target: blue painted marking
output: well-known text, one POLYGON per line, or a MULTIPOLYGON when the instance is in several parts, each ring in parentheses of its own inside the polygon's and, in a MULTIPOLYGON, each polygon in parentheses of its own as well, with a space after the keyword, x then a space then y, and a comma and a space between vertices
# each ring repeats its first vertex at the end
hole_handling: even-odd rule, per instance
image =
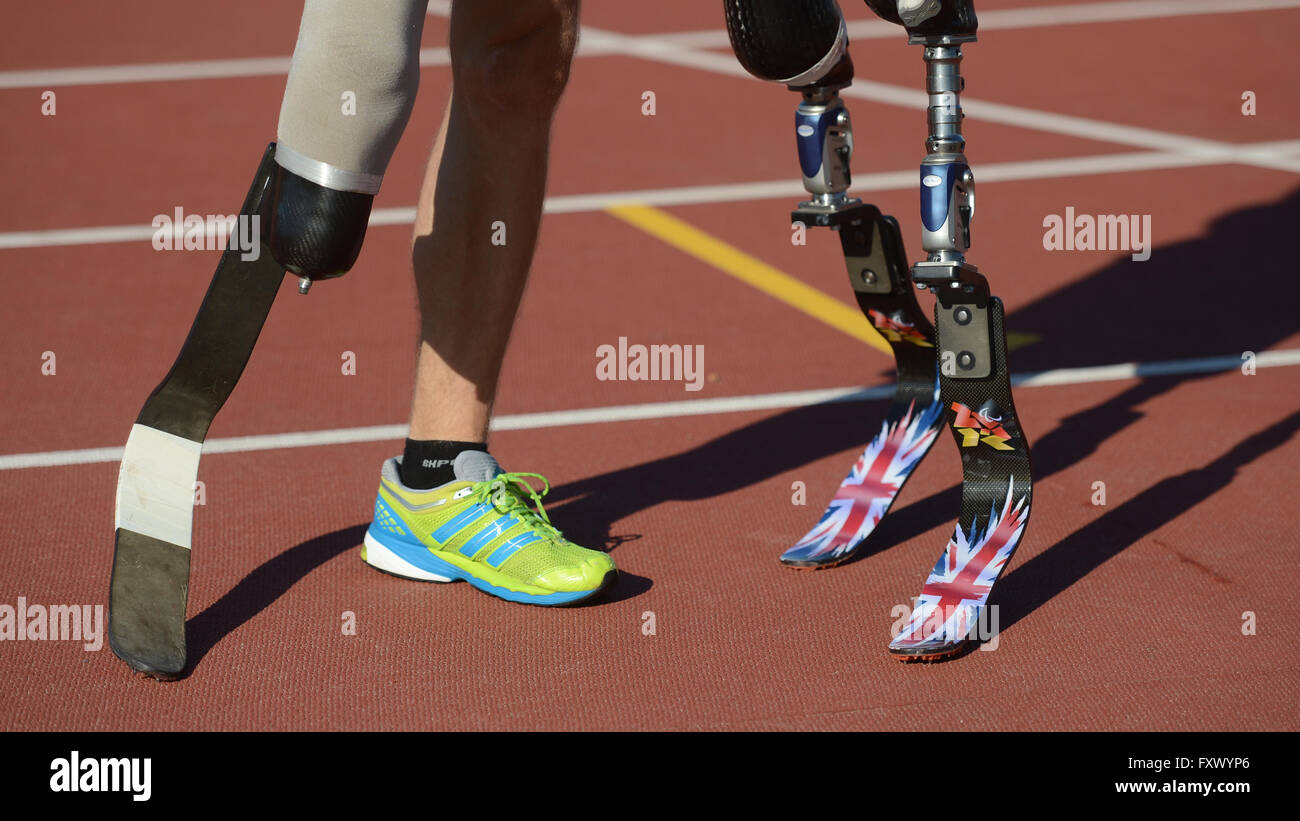
POLYGON ((447 542, 463 528, 486 513, 490 507, 482 502, 471 506, 445 523, 431 534, 431 539, 441 546, 447 542))
POLYGON ((460 548, 459 552, 471 559, 485 545, 519 522, 512 517, 502 517, 483 528, 460 548))
POLYGON ((535 532, 530 531, 518 535, 500 546, 487 557, 487 563, 494 568, 498 568, 521 548, 541 539, 535 532))

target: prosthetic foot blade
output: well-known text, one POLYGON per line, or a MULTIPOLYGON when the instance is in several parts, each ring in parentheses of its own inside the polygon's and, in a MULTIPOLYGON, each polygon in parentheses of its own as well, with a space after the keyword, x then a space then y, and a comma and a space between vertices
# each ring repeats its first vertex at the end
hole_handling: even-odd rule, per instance
MULTIPOLYGON (((781 564, 798 569, 822 569, 843 563, 860 551, 890 508, 905 483, 935 442, 942 423, 942 407, 938 400, 934 329, 917 301, 911 281, 898 222, 871 205, 860 204, 835 214, 850 281, 861 310, 890 344, 897 368, 896 391, 884 421, 846 476, 818 522, 804 537, 780 556, 781 564)), ((797 221, 803 215, 797 210, 793 216, 797 221)))
POLYGON ((932 661, 956 655, 972 638, 989 639, 996 636, 997 621, 986 608, 991 592, 1023 538, 1031 510, 1032 482, 1029 446, 1018 419, 1012 399, 1007 362, 1002 302, 989 295, 982 301, 945 304, 942 295, 936 306, 940 360, 940 387, 946 419, 962 457, 963 473, 962 507, 954 532, 926 581, 907 622, 889 645, 889 652, 904 661, 932 661), (955 327, 987 327, 989 375, 972 379, 960 376, 963 364, 973 371, 982 363, 965 358, 971 351, 953 352, 952 340, 965 340, 952 332, 955 327))
POLYGON ((134 670, 159 679, 168 680, 178 677, 184 669, 186 661, 185 625, 190 563, 190 549, 120 527, 116 532, 109 616, 109 642, 113 652, 134 670))
MULTIPOLYGON (((285 273, 270 253, 231 247, 224 251, 206 295, 177 359, 164 379, 145 402, 125 446, 117 486, 114 558, 109 601, 110 647, 134 669, 160 679, 178 678, 186 664, 185 620, 189 578, 194 495, 202 444, 212 421, 232 391, 248 361, 285 273)), ((239 216, 250 221, 257 215, 274 168, 274 145, 268 147, 239 216)))

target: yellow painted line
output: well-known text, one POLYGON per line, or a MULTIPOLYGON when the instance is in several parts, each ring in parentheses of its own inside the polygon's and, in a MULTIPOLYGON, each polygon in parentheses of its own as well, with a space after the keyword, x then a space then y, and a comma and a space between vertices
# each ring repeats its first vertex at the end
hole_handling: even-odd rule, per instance
POLYGON ((1007 348, 1011 352, 1035 344, 1042 339, 1039 335, 1027 332, 1021 332, 1006 330, 1007 348))
POLYGON ((856 306, 851 306, 834 298, 655 207, 637 204, 623 204, 606 207, 607 212, 699 260, 712 266, 810 316, 892 357, 892 349, 856 306))

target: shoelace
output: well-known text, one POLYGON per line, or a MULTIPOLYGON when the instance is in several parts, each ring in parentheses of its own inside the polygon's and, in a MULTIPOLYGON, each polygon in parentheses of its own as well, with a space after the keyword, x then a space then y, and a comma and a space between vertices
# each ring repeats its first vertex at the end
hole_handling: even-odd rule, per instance
POLYGON ((490 502, 495 510, 506 515, 514 514, 531 527, 548 531, 558 538, 562 538, 561 532, 551 524, 542 502, 542 497, 549 493, 549 481, 541 474, 521 472, 504 472, 487 481, 474 483, 471 497, 478 503, 490 502), (544 484, 540 495, 527 479, 531 477, 540 479, 544 484), (521 495, 520 490, 525 491, 536 507, 535 512, 521 495))

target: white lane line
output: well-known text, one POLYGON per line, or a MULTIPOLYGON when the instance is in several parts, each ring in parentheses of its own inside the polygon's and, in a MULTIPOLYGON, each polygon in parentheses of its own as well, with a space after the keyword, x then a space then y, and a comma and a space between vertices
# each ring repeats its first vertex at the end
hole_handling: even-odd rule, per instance
MULTIPOLYGON (((1136 2, 1102 2, 986 11, 980 13, 980 31, 1045 27, 1069 24, 1131 21, 1193 15, 1205 15, 1291 9, 1300 7, 1300 0, 1140 0, 1136 2)), ((162 63, 23 70, 0 72, 0 89, 47 88, 88 85, 283 75, 287 74, 290 56, 162 63)), ((688 48, 730 48, 726 29, 716 29, 634 36, 688 48)), ((854 39, 880 39, 901 36, 898 27, 880 20, 859 20, 848 23, 849 36, 854 39)), ((584 36, 579 43, 579 57, 607 56, 621 53, 608 42, 594 42, 584 36)), ((421 49, 421 66, 444 66, 450 64, 447 48, 421 49)), ((449 4, 433 0, 428 13, 446 17, 449 4)))
MULTIPOLYGON (((806 198, 807 194, 799 181, 783 180, 553 196, 544 201, 545 214, 563 214, 601 211, 611 206, 634 203, 662 207, 736 202, 783 198, 806 198)), ((980 184, 1013 181, 1026 181, 1224 164, 1223 158, 1212 154, 1191 154, 1175 151, 1142 152, 985 164, 976 169, 980 184)), ((43 230, 0 232, 0 250, 108 243, 150 241, 157 229, 148 224, 43 230)), ((854 175, 853 194, 911 189, 917 185, 916 168, 899 171, 854 175)), ((413 224, 415 207, 375 208, 368 224, 373 227, 413 224)), ((1300 152, 1300 140, 1242 145, 1242 150, 1254 152, 1300 152)))
MULTIPOLYGON (((891 385, 805 390, 732 397, 698 399, 497 416, 492 422, 492 431, 522 430, 802 407, 831 402, 860 401, 890 397, 895 389, 891 385)), ((1026 388, 1082 384, 1175 375, 1215 373, 1236 370, 1244 363, 1239 354, 1217 357, 1059 369, 1013 375, 1012 384, 1026 388)), ((289 448, 399 440, 406 436, 408 427, 404 424, 374 426, 210 439, 202 446, 205 454, 250 452, 289 448)), ((77 465, 120 461, 123 447, 98 448, 0 455, 0 470, 77 465)), ((1258 352, 1255 364, 1257 369, 1300 365, 1300 348, 1258 352)))
MULTIPOLYGON (((123 65, 44 69, 0 72, 0 89, 40 88, 45 89, 93 85, 142 83, 287 75, 292 58, 284 57, 247 58, 123 65)), ((450 65, 449 49, 443 47, 421 49, 418 63, 423 67, 450 65)))
MULTIPOLYGON (((1057 386, 1164 376, 1210 373, 1238 370, 1245 364, 1241 354, 1225 356, 1163 361, 1143 363, 1125 363, 1112 365, 1061 369, 1013 375, 1012 384, 1016 386, 1033 387, 1057 386)), ((1256 353, 1256 367, 1280 367, 1300 365, 1300 349, 1283 349, 1256 353)))
POLYGON ((47 89, 73 86, 182 80, 230 78, 257 76, 286 75, 290 64, 290 57, 266 57, 197 61, 24 70, 0 72, 0 89, 40 88, 47 89))
MULTIPOLYGON (((1223 164, 1222 158, 1209 155, 1192 155, 1176 151, 1142 152, 982 164, 975 171, 980 184, 999 182, 1043 180, 1078 176, 1182 168, 1223 164)), ((611 206, 632 203, 665 207, 685 205, 723 203, 781 198, 807 199, 807 193, 799 182, 790 180, 711 185, 553 197, 546 201, 545 213, 569 213, 602 210, 611 206)), ((913 168, 901 171, 854 174, 852 193, 859 196, 866 193, 913 189, 917 184, 917 171, 913 168)), ((1243 148, 1284 151, 1300 150, 1300 140, 1254 144, 1243 148)), ((4 247, 4 235, 0 235, 0 248, 4 247)))
POLYGON ((1176 0, 1136 0, 1132 2, 1107 2, 1025 7, 978 12, 979 29, 1007 29, 1106 22, 1133 21, 1174 17, 1278 10, 1300 8, 1300 0, 1176 0))
MULTIPOLYGON (((1190 154, 1220 158, 1224 161, 1300 173, 1300 161, 1227 143, 1161 131, 1015 106, 964 96, 961 102, 964 112, 977 119, 1022 128, 1156 150, 1175 150, 1190 154)), ((647 60, 757 81, 740 65, 733 55, 685 48, 666 40, 643 36, 632 37, 612 32, 587 29, 583 35, 602 47, 647 60)), ((840 91, 841 96, 861 99, 924 111, 929 103, 924 88, 899 86, 856 78, 852 85, 840 91)))
POLYGON ((121 225, 99 227, 8 232, 0 234, 0 249, 9 249, 91 244, 145 241, 150 241, 156 229, 149 225, 121 225))
MULTIPOLYGON (((1099 2, 978 11, 980 34, 993 30, 1049 27, 1062 25, 1133 21, 1174 17, 1291 9, 1300 8, 1300 0, 1236 0, 1230 3, 1223 0, 1138 0, 1134 2, 1099 2)), ((690 48, 731 48, 726 29, 709 29, 649 36, 690 48)), ((877 19, 848 21, 847 32, 851 40, 902 38, 899 26, 877 19)))

